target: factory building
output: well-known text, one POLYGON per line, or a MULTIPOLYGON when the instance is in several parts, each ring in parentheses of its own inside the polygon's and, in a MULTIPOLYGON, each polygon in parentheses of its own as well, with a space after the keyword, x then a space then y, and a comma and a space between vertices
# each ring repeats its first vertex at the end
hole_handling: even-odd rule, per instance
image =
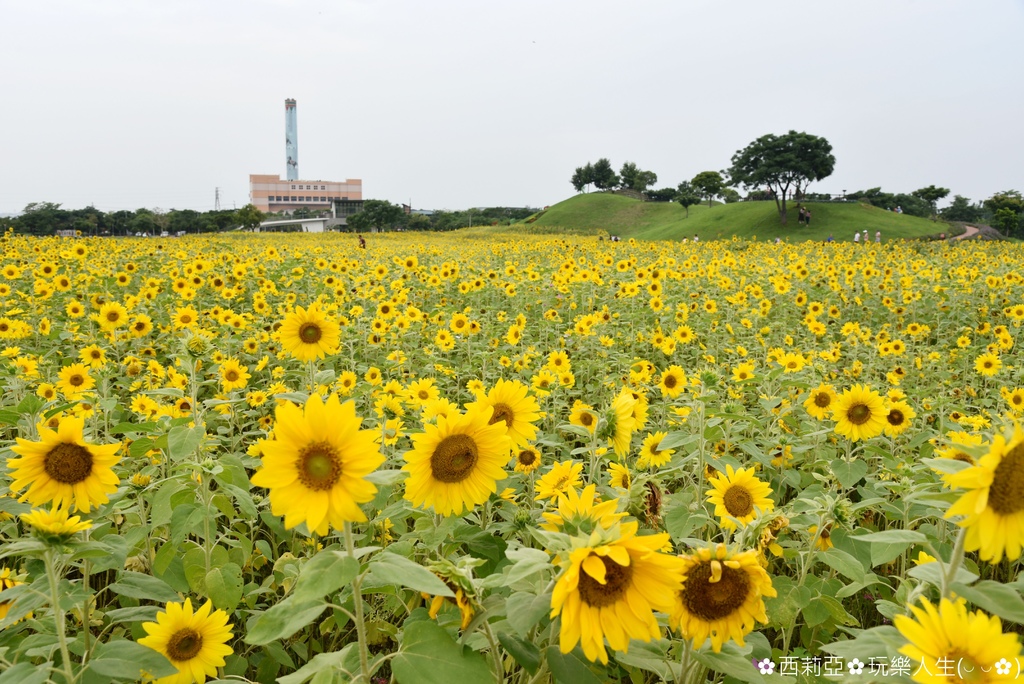
POLYGON ((290 213, 300 208, 325 211, 334 209, 336 204, 347 209, 343 214, 353 213, 362 208, 362 179, 348 179, 344 181, 312 180, 299 179, 297 133, 297 109, 295 99, 285 99, 286 179, 276 175, 250 174, 250 202, 265 213, 290 213))

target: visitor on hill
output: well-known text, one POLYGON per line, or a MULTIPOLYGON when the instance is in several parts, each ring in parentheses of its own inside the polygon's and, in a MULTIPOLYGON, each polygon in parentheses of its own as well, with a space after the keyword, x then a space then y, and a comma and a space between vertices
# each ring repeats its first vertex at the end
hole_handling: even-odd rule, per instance
POLYGON ((830 242, 828 243, 834 242, 834 238, 832 234, 830 234, 827 239, 826 242, 830 242))
POLYGON ((869 233, 867 229, 863 229, 863 241, 866 246, 869 244, 869 233))
POLYGON ((805 215, 805 211, 804 207, 800 206, 798 208, 798 224, 804 225, 805 215))
POLYGON ((696 233, 693 238, 693 242, 696 243, 699 241, 698 235, 696 233))
POLYGON ((859 243, 860 239, 860 234, 859 232, 855 232, 855 235, 853 240, 855 244, 859 243))
POLYGON ((366 249, 366 242, 363 236, 359 234, 358 238, 359 248, 364 249, 366 249))
POLYGON ((809 226, 811 218, 811 213, 809 210, 805 210, 804 213, 804 224, 805 226, 809 226))
POLYGON ((876 244, 881 242, 881 235, 880 231, 876 231, 875 240, 876 244))

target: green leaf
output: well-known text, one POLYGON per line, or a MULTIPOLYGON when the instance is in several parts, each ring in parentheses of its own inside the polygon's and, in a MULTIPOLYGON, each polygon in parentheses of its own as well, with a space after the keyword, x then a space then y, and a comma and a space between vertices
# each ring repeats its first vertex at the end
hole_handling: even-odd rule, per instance
POLYGON ((159 652, 134 642, 121 640, 98 645, 89 665, 90 671, 104 677, 116 679, 139 680, 142 671, 155 678, 170 676, 178 672, 177 668, 159 652))
POLYGON ((777 596, 767 599, 765 603, 768 616, 771 624, 775 626, 785 627, 793 624, 800 612, 810 601, 812 595, 809 587, 796 585, 793 579, 787 576, 780 576, 773 579, 773 585, 777 592, 777 596))
POLYGON ((455 681, 461 684, 494 684, 495 676, 487 662, 481 654, 458 645, 446 630, 428 619, 405 623, 400 653, 392 660, 392 668, 397 680, 404 683, 431 684, 450 684, 455 681))
POLYGON ((277 679, 277 684, 302 684, 323 672, 340 674, 353 672, 359 668, 358 643, 354 642, 347 645, 339 651, 318 654, 302 667, 289 675, 283 676, 277 679))
POLYGON ((161 611, 158 606, 137 606, 110 610, 105 612, 105 616, 111 623, 128 622, 151 622, 156 620, 157 613, 161 611))
POLYGON ((386 551, 377 555, 369 565, 371 577, 378 583, 402 586, 418 591, 438 596, 454 597, 454 593, 443 581, 430 571, 407 558, 386 551))
POLYGON ((877 542, 890 543, 902 543, 908 545, 914 543, 924 543, 928 541, 927 536, 920 532, 907 530, 888 530, 869 534, 849 537, 851 540, 875 543, 877 542))
POLYGON ((660 680, 667 682, 680 680, 681 672, 680 664, 668 656, 669 641, 663 639, 651 642, 632 641, 629 645, 628 653, 615 652, 614 658, 620 664, 656 673, 660 680))
POLYGON ((505 632, 498 632, 498 638, 500 643, 513 657, 516 661, 519 664, 531 674, 536 673, 541 661, 541 654, 539 648, 535 645, 513 634, 505 632))
POLYGON ((731 642, 724 645, 721 652, 715 653, 710 650, 701 649, 693 652, 693 657, 711 670, 718 672, 751 684, 767 684, 767 681, 754 666, 750 657, 741 653, 735 645, 731 642))
POLYGON ((864 580, 865 570, 860 562, 852 555, 840 549, 833 547, 824 552, 817 554, 819 558, 830 567, 846 577, 856 582, 860 582, 864 580))
POLYGON ((397 470, 378 470, 367 475, 364 479, 380 486, 388 486, 396 484, 405 480, 408 475, 407 471, 397 470))
POLYGON ((551 593, 537 595, 525 592, 512 593, 506 603, 507 621, 523 637, 527 637, 534 626, 544 618, 550 611, 551 593))
POLYGON ((216 608, 230 613, 235 609, 241 600, 243 593, 243 581, 241 568, 236 563, 228 563, 222 566, 213 568, 205 575, 205 584, 208 596, 216 608))
POLYGON ((147 599, 163 603, 180 600, 179 595, 165 582, 158 578, 132 571, 123 571, 118 581, 108 586, 110 590, 117 594, 140 600, 147 599))
POLYGON ((325 609, 325 604, 319 600, 314 603, 300 603, 293 601, 290 596, 258 616, 249 628, 244 640, 248 643, 255 645, 263 645, 275 640, 289 637, 315 620, 325 609))
POLYGON ((866 462, 862 460, 856 460, 848 462, 842 459, 837 459, 831 463, 831 470, 842 487, 848 489, 853 487, 868 473, 868 466, 866 462))
POLYGON ((8 669, 0 673, 0 684, 45 684, 49 679, 49 670, 27 662, 21 662, 12 666, 8 669))
MULTIPOLYGON (((907 572, 908 576, 930 583, 937 587, 941 587, 945 570, 943 564, 938 562, 928 562, 910 568, 907 572)), ((970 584, 978 579, 978 575, 969 571, 963 567, 959 567, 956 576, 955 581, 963 584, 970 584)))
POLYGON ((328 549, 318 553, 303 566, 294 591, 295 600, 301 602, 309 602, 321 599, 349 583, 355 578, 359 571, 360 565, 358 561, 338 551, 328 549))
POLYGON ((545 655, 550 669, 556 681, 560 684, 602 684, 602 678, 595 674, 581 649, 577 647, 568 654, 562 654, 558 646, 552 645, 545 650, 545 655))
POLYGON ((205 430, 200 427, 189 428, 185 426, 176 426, 170 430, 167 436, 167 447, 170 460, 175 461, 179 461, 183 460, 194 453, 201 444, 205 435, 205 430))
POLYGON ((963 584, 953 584, 951 590, 956 594, 964 598, 979 607, 1006 620, 1020 624, 1024 624, 1024 599, 1018 591, 1012 587, 995 581, 983 580, 969 587, 963 584))

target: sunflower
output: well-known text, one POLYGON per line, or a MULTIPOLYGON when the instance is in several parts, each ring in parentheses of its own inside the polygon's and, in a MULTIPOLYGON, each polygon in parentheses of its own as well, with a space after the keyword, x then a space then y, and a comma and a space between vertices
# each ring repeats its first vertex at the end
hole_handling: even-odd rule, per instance
POLYGON ((641 446, 640 453, 636 463, 636 468, 659 468, 669 463, 675 451, 671 449, 660 449, 659 446, 661 442, 668 434, 660 431, 652 434, 648 434, 644 439, 641 446))
POLYGON ((212 611, 212 602, 208 601, 194 613, 190 599, 186 598, 184 603, 173 602, 166 604, 165 610, 157 613, 156 622, 147 622, 141 625, 148 635, 137 642, 162 654, 178 669, 178 674, 157 679, 155 684, 203 684, 207 677, 217 677, 217 668, 225 665, 225 657, 232 654, 234 650, 226 644, 232 637, 231 625, 228 621, 228 615, 222 610, 212 611))
POLYGON ((516 463, 514 468, 515 472, 530 473, 536 470, 541 463, 541 456, 539 451, 533 447, 527 446, 519 450, 515 458, 516 463))
POLYGON ((833 386, 826 384, 822 384, 810 392, 808 399, 804 401, 803 405, 810 415, 818 420, 827 420, 837 396, 833 386))
POLYGON ((582 482, 580 476, 584 464, 569 460, 554 463, 549 471, 539 478, 535 485, 536 496, 535 500, 552 500, 579 486, 582 482))
POLYGON ((105 365, 107 360, 105 351, 95 343, 80 350, 79 356, 83 364, 87 364, 93 368, 100 368, 105 365))
POLYGON ((411 501, 414 506, 431 507, 438 513, 445 516, 461 513, 485 502, 497 489, 497 482, 508 476, 503 466, 507 463, 512 446, 505 423, 491 423, 492 409, 474 406, 463 413, 455 413, 449 416, 438 416, 436 424, 424 424, 424 432, 412 436, 413 449, 403 454, 407 464, 402 469, 410 473, 406 486, 405 498, 411 501))
POLYGON ((88 520, 83 521, 80 516, 69 516, 68 508, 55 505, 49 510, 43 509, 36 509, 19 516, 22 521, 32 527, 38 535, 62 541, 66 540, 75 534, 88 529, 92 526, 92 521, 88 520))
POLYGON ((703 548, 693 554, 683 557, 683 587, 677 593, 677 600, 671 613, 670 624, 679 629, 684 638, 691 639, 694 648, 699 648, 710 638, 713 650, 719 652, 723 644, 731 639, 743 646, 745 636, 753 630, 756 621, 768 623, 763 598, 776 596, 771 579, 759 563, 757 552, 752 550, 736 553, 728 552, 724 544, 719 544, 715 549, 703 548))
POLYGON ((121 444, 97 445, 87 443, 83 436, 84 419, 80 418, 66 418, 61 420, 56 431, 43 427, 39 428, 40 442, 33 442, 17 437, 17 444, 10 449, 21 458, 9 459, 7 464, 12 478, 10 489, 15 492, 28 487, 21 498, 36 506, 52 503, 57 506, 66 504, 87 513, 94 507, 109 502, 108 495, 117 489, 120 480, 111 468, 121 458, 117 454, 121 444))
POLYGON ((70 400, 77 399, 81 395, 95 387, 95 380, 89 375, 89 370, 84 364, 76 363, 62 368, 59 374, 59 380, 56 387, 70 400))
POLYGON ((305 522, 309 531, 325 536, 331 527, 341 529, 346 521, 365 521, 366 517, 358 505, 372 500, 377 488, 364 478, 384 461, 377 444, 378 430, 360 430, 362 420, 355 414, 355 404, 350 401, 342 404, 334 393, 325 402, 315 393, 306 401, 303 410, 289 402, 277 407, 273 439, 261 443, 262 464, 251 480, 253 484, 270 490, 269 496, 273 515, 285 515, 285 528, 291 529, 305 522))
POLYGON ((247 386, 247 382, 250 377, 247 366, 241 365, 237 359, 229 358, 222 363, 220 367, 220 374, 222 387, 223 391, 228 392, 237 389, 242 389, 247 386))
MULTIPOLYGON (((0 592, 24 584, 8 567, 0 567, 0 592)), ((13 601, 0 601, 0 621, 3 621, 7 616, 13 601)))
POLYGON ((941 458, 947 458, 962 461, 971 465, 975 465, 975 458, 970 454, 965 451, 965 448, 987 446, 988 444, 981 435, 974 434, 961 431, 951 431, 946 434, 946 440, 950 444, 945 447, 936 448, 935 454, 941 458))
POLYGON ((1013 412, 1018 414, 1024 411, 1024 388, 1016 387, 1012 391, 1008 391, 1004 394, 1004 398, 1013 412))
POLYGON ((598 421, 598 415, 592 411, 593 407, 589 405, 576 400, 572 408, 569 419, 570 424, 586 428, 592 435, 596 429, 598 421))
POLYGON ((628 467, 617 463, 611 463, 609 466, 609 485, 614 488, 621 489, 628 491, 631 485, 631 475, 628 467))
POLYGON ((985 376, 990 377, 996 375, 1002 366, 1001 360, 994 353, 986 353, 979 356, 975 362, 975 368, 977 372, 985 376))
POLYGON ((596 494, 596 485, 590 483, 579 493, 573 488, 569 488, 566 494, 559 494, 557 512, 545 512, 541 515, 547 522, 539 524, 542 529, 553 532, 563 532, 573 535, 588 535, 599 529, 607 530, 627 514, 623 512, 616 512, 619 502, 618 498, 602 502, 596 494))
POLYGON ((886 418, 886 423, 883 429, 885 434, 889 436, 895 436, 900 434, 908 429, 912 420, 916 417, 916 413, 911 406, 904 401, 896 401, 888 403, 888 412, 886 418))
POLYGON ((969 489, 948 510, 944 517, 965 516, 957 523, 966 529, 965 550, 970 551, 980 550, 981 560, 999 562, 1005 554, 1010 561, 1020 557, 1024 540, 1024 432, 1016 425, 1010 440, 999 434, 993 440, 989 452, 974 465, 958 472, 944 475, 944 482, 951 487, 969 489))
POLYGON ((909 606, 914 618, 900 614, 893 618, 894 625, 908 642, 899 652, 919 664, 911 680, 924 684, 968 681, 980 683, 1007 680, 1011 665, 1019 656, 1021 649, 1017 636, 1012 633, 1003 633, 1000 619, 980 611, 968 612, 965 601, 942 598, 937 607, 922 597, 921 607, 909 606), (1003 663, 1006 669, 999 672, 1003 663))
POLYGON ((318 305, 314 304, 307 309, 296 307, 295 311, 285 317, 278 332, 284 349, 301 362, 322 358, 334 352, 340 342, 340 326, 322 313, 318 305))
POLYGON ((527 446, 536 436, 537 428, 533 423, 542 417, 536 398, 528 395, 529 387, 517 380, 507 381, 500 378, 495 385, 486 395, 467 405, 467 410, 475 408, 485 410, 489 407, 493 409, 490 419, 490 424, 504 423, 509 437, 516 447, 527 446))
POLYGON ((112 331, 126 324, 128 319, 128 313, 126 308, 121 304, 117 302, 107 302, 101 306, 98 314, 94 317, 103 331, 112 331))
POLYGON ((562 561, 563 569, 555 584, 551 601, 551 618, 560 617, 559 646, 562 653, 569 653, 579 642, 586 657, 592 661, 609 662, 604 640, 616 651, 627 652, 631 639, 646 641, 660 638, 661 631, 653 611, 669 612, 673 606, 673 598, 680 590, 682 559, 658 551, 669 543, 669 534, 636 536, 638 522, 620 523, 618 537, 603 544, 591 544, 574 550, 562 561))
POLYGON ((634 414, 637 402, 629 388, 623 388, 613 401, 609 409, 605 412, 604 421, 598 433, 599 438, 606 439, 609 445, 613 447, 617 456, 624 457, 629 451, 632 434, 637 425, 637 421, 634 414))
POLYGON ((686 377, 682 368, 676 365, 672 365, 661 374, 658 386, 663 396, 674 398, 678 396, 685 390, 686 384, 686 377))
POLYGON ((887 411, 882 396, 865 386, 853 385, 838 398, 832 411, 832 418, 836 421, 835 432, 848 438, 852 441, 865 440, 877 436, 883 432, 886 422, 887 411))
POLYGON ((719 473, 709 481, 713 488, 707 491, 708 503, 715 504, 715 515, 721 518, 721 526, 734 531, 738 528, 734 519, 744 525, 750 522, 758 515, 774 509, 774 503, 767 497, 771 492, 770 485, 755 478, 753 468, 734 471, 731 465, 726 465, 726 473, 719 473))

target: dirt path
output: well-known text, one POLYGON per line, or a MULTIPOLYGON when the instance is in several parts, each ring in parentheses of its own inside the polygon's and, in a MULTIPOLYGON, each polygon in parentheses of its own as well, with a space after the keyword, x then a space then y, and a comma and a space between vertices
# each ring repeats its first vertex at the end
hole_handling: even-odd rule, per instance
POLYGON ((953 240, 957 240, 966 239, 978 234, 980 231, 976 226, 965 226, 966 232, 958 236, 951 238, 953 240))

